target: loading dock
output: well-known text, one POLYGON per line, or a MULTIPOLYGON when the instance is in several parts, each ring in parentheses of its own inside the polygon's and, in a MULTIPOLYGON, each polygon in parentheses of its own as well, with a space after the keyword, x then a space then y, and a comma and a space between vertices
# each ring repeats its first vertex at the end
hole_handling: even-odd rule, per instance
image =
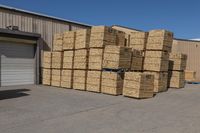
POLYGON ((13 30, 7 29, 0 29, 0 86, 21 85, 31 84, 35 84, 39 83, 39 68, 40 58, 39 60, 40 54, 40 34, 31 33, 13 30))

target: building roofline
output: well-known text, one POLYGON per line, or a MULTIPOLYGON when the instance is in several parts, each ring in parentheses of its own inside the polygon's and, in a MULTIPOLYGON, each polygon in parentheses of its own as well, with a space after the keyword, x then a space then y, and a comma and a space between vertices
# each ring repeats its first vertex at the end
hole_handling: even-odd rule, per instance
POLYGON ((183 41, 198 42, 200 42, 200 41, 196 40, 185 39, 175 38, 174 39, 174 40, 183 41))
POLYGON ((31 37, 36 38, 40 38, 41 36, 41 35, 37 33, 33 33, 21 31, 6 29, 0 28, 0 34, 7 34, 21 36, 31 37))
POLYGON ((64 19, 57 17, 52 16, 43 14, 42 13, 38 13, 30 11, 25 10, 12 7, 0 4, 0 8, 9 10, 14 11, 15 11, 28 14, 38 16, 47 18, 56 20, 70 23, 75 24, 81 25, 82 26, 91 27, 92 25, 87 24, 78 22, 65 19, 64 19))
POLYGON ((143 30, 141 30, 137 29, 124 26, 118 25, 113 25, 110 27, 117 26, 122 28, 131 29, 129 30, 134 30, 143 32, 143 30))

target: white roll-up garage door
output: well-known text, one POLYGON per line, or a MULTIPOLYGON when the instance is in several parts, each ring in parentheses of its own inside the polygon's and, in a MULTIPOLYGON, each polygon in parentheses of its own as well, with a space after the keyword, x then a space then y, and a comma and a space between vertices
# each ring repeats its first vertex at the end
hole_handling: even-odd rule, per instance
POLYGON ((10 43, 6 43, 0 42, 0 86, 20 85, 33 84, 35 83, 35 54, 34 45, 30 44, 24 44, 10 43))

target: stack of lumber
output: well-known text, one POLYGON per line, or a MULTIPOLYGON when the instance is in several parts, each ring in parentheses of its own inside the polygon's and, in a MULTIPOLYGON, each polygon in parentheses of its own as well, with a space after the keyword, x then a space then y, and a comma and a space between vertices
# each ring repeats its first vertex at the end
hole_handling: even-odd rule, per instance
POLYGON ((143 69, 143 58, 144 60, 143 56, 143 52, 139 50, 133 49, 132 50, 131 64, 130 69, 132 71, 142 71, 143 69))
POLYGON ((86 90, 86 83, 87 71, 85 70, 74 70, 73 73, 73 89, 80 90, 86 90))
POLYGON ((43 63, 42 67, 45 68, 46 68, 50 69, 52 64, 51 60, 52 56, 52 53, 47 51, 44 51, 43 54, 43 63))
POLYGON ((55 69, 61 69, 62 67, 63 56, 63 52, 52 52, 52 68, 55 69))
POLYGON ((61 73, 61 87, 71 89, 73 87, 73 83, 72 79, 73 75, 73 70, 67 69, 63 69, 61 73))
POLYGON ((144 32, 138 31, 139 32, 134 32, 130 34, 130 43, 129 47, 131 47, 131 48, 144 51, 146 49, 146 45, 148 36, 148 32, 144 32))
POLYGON ((124 47, 125 45, 125 33, 121 31, 115 31, 117 32, 116 35, 116 44, 117 46, 121 46, 124 47))
POLYGON ((185 80, 188 81, 195 81, 196 79, 196 72, 194 71, 187 70, 183 71, 185 72, 185 80))
POLYGON ((47 68, 43 68, 42 71, 42 84, 47 85, 51 85, 51 69, 47 68))
POLYGON ((73 67, 74 63, 73 65, 74 59, 74 51, 64 51, 63 54, 64 52, 63 57, 63 69, 73 69, 73 67))
POLYGON ((169 60, 169 70, 172 71, 184 71, 186 68, 187 59, 187 55, 179 53, 172 53, 174 52, 170 53, 169 60))
POLYGON ((184 72, 186 65, 186 56, 182 54, 180 55, 169 54, 171 51, 173 37, 173 33, 165 30, 153 30, 149 32, 144 32, 140 31, 136 32, 132 32, 128 35, 118 30, 105 26, 95 26, 90 29, 85 29, 65 32, 61 34, 55 34, 53 44, 52 52, 48 51, 44 52, 42 70, 42 80, 43 84, 72 89, 95 92, 113 95, 122 95, 135 98, 151 98, 155 92, 159 92, 166 91, 168 86, 171 87, 179 88, 184 86, 184 72))
POLYGON ((75 46, 76 32, 74 31, 66 31, 68 32, 64 32, 63 37, 63 50, 72 50, 76 47, 75 46))
POLYGON ((158 50, 162 51, 171 52, 173 39, 173 33, 169 31, 163 30, 152 30, 148 32, 150 33, 149 34, 147 42, 146 50, 158 50))
POLYGON ((103 71, 102 74, 102 79, 101 92, 106 94, 115 95, 120 95, 122 94, 123 84, 124 73, 112 72, 107 71, 103 71))
POLYGON ((77 49, 79 50, 75 50, 74 59, 74 69, 78 69, 82 70, 82 69, 86 70, 88 66, 88 49, 77 49))
POLYGON ((95 26, 93 27, 92 27, 91 31, 90 42, 89 47, 92 48, 102 48, 107 45, 116 45, 117 38, 117 34, 116 30, 113 29, 109 27, 105 26, 95 26))
POLYGON ((184 72, 186 68, 187 56, 187 55, 179 53, 170 53, 169 62, 169 70, 168 83, 168 87, 173 88, 183 88, 185 83, 185 72, 184 72))
POLYGON ((58 33, 54 35, 53 44, 53 51, 62 51, 63 49, 63 34, 59 33, 58 33))
POLYGON ((44 51, 43 53, 43 57, 42 72, 42 84, 47 85, 51 85, 51 71, 52 63, 51 59, 52 57, 52 53, 47 51, 44 51))
POLYGON ((87 73, 87 79, 86 90, 88 91, 97 92, 101 92, 101 82, 102 72, 101 71, 97 71, 89 70, 87 73))
POLYGON ((173 88, 178 88, 176 89, 183 88, 185 85, 185 73, 183 72, 173 71, 169 71, 168 82, 168 87, 173 88))
POLYGON ((102 70, 103 59, 103 55, 104 49, 92 48, 90 48, 89 51, 89 56, 88 65, 88 69, 93 70, 102 70))
POLYGON ((124 80, 123 91, 123 95, 125 96, 137 98, 148 98, 153 97, 154 91, 154 76, 150 74, 147 74, 139 72, 126 72, 125 75, 124 80))
POLYGON ((60 87, 61 79, 61 69, 52 69, 52 71, 51 75, 52 73, 51 78, 51 85, 53 86, 60 87))
POLYGON ((168 77, 168 72, 149 72, 151 71, 147 72, 149 71, 145 72, 144 73, 153 75, 154 77, 154 92, 159 92, 166 91, 168 86, 167 87, 168 77))
POLYGON ((51 85, 54 86, 59 87, 60 85, 61 73, 62 65, 63 59, 62 61, 63 57, 63 52, 59 52, 55 51, 56 52, 52 52, 52 64, 51 71, 52 71, 51 75, 52 73, 51 78, 51 85))
POLYGON ((75 49, 81 49, 88 48, 89 47, 90 37, 90 32, 92 32, 88 29, 84 29, 80 30, 77 30, 76 33, 75 45, 75 49))
POLYGON ((169 61, 169 52, 171 52, 171 50, 173 39, 173 33, 169 31, 163 30, 153 30, 151 31, 150 31, 148 36, 146 48, 145 53, 144 66, 144 71, 146 72, 150 72, 155 76, 154 85, 154 92, 162 92, 167 90, 167 77, 169 61))
POLYGON ((156 71, 161 72, 159 71, 166 72, 168 71, 169 56, 169 53, 164 51, 146 51, 145 54, 144 66, 144 70, 149 71, 156 71))
POLYGON ((104 55, 103 64, 103 68, 118 69, 130 69, 131 59, 132 53, 132 49, 127 47, 123 47, 117 46, 107 45, 106 47, 105 45, 104 55))

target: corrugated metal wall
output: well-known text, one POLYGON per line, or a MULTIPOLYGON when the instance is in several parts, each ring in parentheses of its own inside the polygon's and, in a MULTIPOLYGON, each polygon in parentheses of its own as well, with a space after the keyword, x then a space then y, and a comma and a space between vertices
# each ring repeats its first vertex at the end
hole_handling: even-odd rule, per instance
POLYGON ((173 41, 173 46, 172 51, 179 52, 183 53, 188 55, 187 64, 187 70, 197 71, 196 72, 197 80, 200 80, 200 42, 197 41, 183 40, 180 39, 179 41, 178 39, 173 41))
POLYGON ((85 28, 89 28, 88 27, 77 24, 70 23, 53 19, 43 17, 24 13, 10 10, 2 9, 0 7, 0 28, 6 28, 6 27, 11 25, 14 26, 18 26, 20 31, 31 32, 38 33, 42 35, 44 46, 43 44, 44 50, 50 50, 52 47, 53 38, 53 34, 58 33, 65 32, 63 31, 68 31, 69 29, 74 30, 85 28))

